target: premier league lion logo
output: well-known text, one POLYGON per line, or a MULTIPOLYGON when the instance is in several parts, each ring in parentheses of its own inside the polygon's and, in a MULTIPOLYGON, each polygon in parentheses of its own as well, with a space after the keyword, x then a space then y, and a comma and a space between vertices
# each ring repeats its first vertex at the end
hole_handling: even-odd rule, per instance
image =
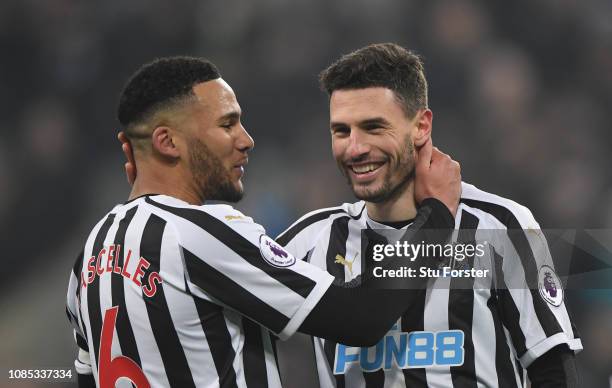
POLYGON ((554 299, 557 295, 557 288, 553 277, 551 273, 552 272, 545 272, 545 273, 543 281, 546 292, 554 299))
POLYGON ((555 271, 550 267, 545 265, 540 268, 538 275, 538 286, 541 297, 548 303, 557 307, 563 303, 563 290, 561 282, 555 271))
POLYGON ((260 251, 264 259, 270 264, 276 267, 288 267, 292 265, 296 262, 295 258, 281 246, 269 237, 263 234, 260 238, 260 251))

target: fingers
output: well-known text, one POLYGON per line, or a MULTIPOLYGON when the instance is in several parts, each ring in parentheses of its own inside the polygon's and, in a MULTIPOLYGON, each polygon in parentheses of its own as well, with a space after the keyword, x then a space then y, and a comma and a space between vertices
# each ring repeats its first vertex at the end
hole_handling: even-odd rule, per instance
POLYGON ((441 151, 436 147, 433 147, 431 157, 431 161, 432 165, 434 163, 438 164, 439 163, 444 162, 448 164, 455 161, 447 154, 441 151))
POLYGON ((424 145, 420 147, 417 152, 417 163, 416 167, 417 171, 420 170, 425 170, 429 169, 431 161, 432 155, 432 142, 431 137, 427 139, 424 145))

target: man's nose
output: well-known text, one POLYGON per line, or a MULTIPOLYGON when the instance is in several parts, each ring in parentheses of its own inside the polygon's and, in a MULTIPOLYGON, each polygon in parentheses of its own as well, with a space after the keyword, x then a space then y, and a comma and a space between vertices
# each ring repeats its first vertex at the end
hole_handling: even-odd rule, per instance
POLYGON ((240 124, 240 131, 237 139, 236 146, 240 151, 245 152, 250 150, 254 148, 254 141, 253 139, 246 130, 242 124, 240 124))
POLYGON ((347 151, 347 156, 351 159, 358 159, 369 153, 371 148, 366 138, 367 136, 362 131, 356 130, 352 130, 349 137, 349 145, 347 151))

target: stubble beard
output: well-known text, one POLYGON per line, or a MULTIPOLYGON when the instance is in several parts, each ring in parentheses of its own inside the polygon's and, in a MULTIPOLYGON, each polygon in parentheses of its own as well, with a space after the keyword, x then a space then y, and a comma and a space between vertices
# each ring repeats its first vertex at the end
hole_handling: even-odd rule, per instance
POLYGON ((197 139, 193 139, 190 143, 189 148, 190 161, 193 178, 197 189, 201 191, 201 197, 206 200, 215 200, 233 203, 238 202, 243 198, 244 191, 235 187, 226 168, 223 165, 220 159, 212 153, 204 143, 197 139))
POLYGON ((405 147, 397 163, 393 166, 389 166, 383 180, 383 184, 378 189, 367 189, 357 190, 351 179, 349 174, 343 166, 342 169, 354 194, 358 199, 374 203, 381 203, 399 197, 414 179, 415 175, 415 168, 414 145, 408 136, 405 142, 405 147), (392 176, 395 171, 405 172, 396 182, 392 182, 392 176))

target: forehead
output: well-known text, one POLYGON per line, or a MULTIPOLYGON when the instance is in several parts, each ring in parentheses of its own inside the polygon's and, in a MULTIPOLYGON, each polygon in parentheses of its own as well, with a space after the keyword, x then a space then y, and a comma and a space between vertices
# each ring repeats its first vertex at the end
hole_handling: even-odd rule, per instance
POLYGON ((234 111, 236 112, 240 112, 240 107, 234 92, 227 82, 221 78, 196 84, 193 89, 198 107, 203 108, 202 111, 209 115, 216 116, 221 116, 234 111))
POLYGON ((393 91, 390 89, 382 87, 369 87, 371 88, 341 90, 337 90, 332 93, 330 100, 330 115, 331 121, 350 122, 363 120, 374 116, 391 118, 397 116, 404 116, 404 112, 393 91))

